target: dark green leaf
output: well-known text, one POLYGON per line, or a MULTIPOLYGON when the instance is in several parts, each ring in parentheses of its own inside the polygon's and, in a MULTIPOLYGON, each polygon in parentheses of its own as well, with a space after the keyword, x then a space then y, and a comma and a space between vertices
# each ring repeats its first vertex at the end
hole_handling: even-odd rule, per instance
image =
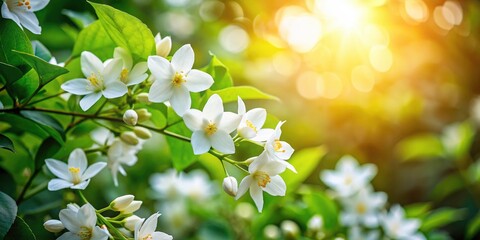
POLYGON ((15 152, 14 146, 12 141, 6 136, 2 134, 0 134, 0 148, 2 148, 8 150, 12 152, 15 152))
POLYGON ((78 27, 82 29, 86 27, 96 20, 94 16, 89 12, 77 12, 70 10, 67 9, 63 9, 62 11, 62 15, 63 14, 70 18, 78 27))
POLYGON ((40 85, 45 85, 57 77, 64 74, 68 72, 68 70, 62 67, 55 65, 51 64, 36 56, 27 53, 15 51, 20 57, 24 59, 25 62, 33 68, 34 68, 37 73, 40 80, 40 85))
POLYGON ((7 90, 10 96, 11 96, 16 99, 17 99, 21 102, 24 100, 29 98, 35 91, 38 88, 39 84, 39 80, 38 75, 34 69, 31 69, 19 79, 16 81, 12 83, 7 85, 7 90))
POLYGON ((45 163, 45 159, 49 158, 53 156, 61 149, 62 145, 53 138, 49 137, 50 138, 45 139, 40 146, 35 157, 35 169, 37 170, 41 168, 45 163))
POLYGON ((214 80, 214 84, 209 88, 212 90, 218 90, 233 86, 233 81, 228 69, 214 54, 210 52, 210 54, 212 57, 210 63, 205 67, 202 70, 208 73, 212 76, 214 80))
MULTIPOLYGON (((17 206, 15 202, 11 197, 6 194, 0 191, 0 239, 4 238, 11 227, 15 220, 15 217, 17 213, 17 206)), ((8 238, 11 239, 16 239, 14 238, 8 238)))
POLYGON ((432 212, 423 220, 422 225, 419 229, 425 232, 431 231, 432 229, 441 227, 450 223, 460 220, 464 217, 465 213, 464 209, 445 208, 441 208, 432 212))
POLYGON ((111 39, 103 27, 100 21, 95 21, 87 27, 80 32, 74 46, 72 54, 72 58, 76 58, 79 57, 82 51, 90 51, 101 59, 105 60, 108 58, 112 57, 115 46, 115 43, 111 39))
POLYGON ((466 231, 467 236, 467 239, 473 239, 473 238, 476 234, 480 232, 480 212, 468 223, 467 228, 467 233, 466 231))
POLYGON ((6 63, 0 62, 0 80, 1 80, 3 84, 8 85, 6 84, 11 84, 16 81, 20 79, 23 75, 23 74, 21 71, 21 70, 14 66, 6 63))
POLYGON ((23 110, 24 111, 20 111, 20 114, 26 118, 27 118, 37 123, 42 125, 44 130, 48 132, 50 136, 51 136, 57 141, 60 143, 63 143, 64 135, 64 131, 62 125, 54 118, 44 113, 35 111, 31 111, 23 110))
POLYGON ((230 232, 229 228, 225 223, 218 221, 207 221, 200 227, 199 234, 199 239, 202 240, 222 240, 233 239, 232 233, 230 232))
POLYGON ((0 187, 0 191, 5 193, 13 198, 14 196, 15 198, 16 190, 16 185, 15 181, 13 177, 9 172, 4 169, 0 167, 0 183, 1 181, 0 187))
POLYGON ((0 62, 4 62, 17 67, 23 65, 25 65, 23 60, 18 56, 11 51, 13 50, 21 51, 28 53, 33 53, 32 46, 28 38, 25 33, 13 20, 0 18, 0 62))
POLYGON ((117 45, 130 51, 133 55, 145 60, 149 56, 155 53, 155 43, 153 34, 145 24, 135 17, 126 13, 104 4, 98 4, 90 2, 90 3, 94 8, 101 23, 105 30, 113 41, 117 45))
MULTIPOLYGON (((31 120, 15 114, 3 113, 5 114, 0 114, 0 122, 8 123, 12 128, 16 130, 20 130, 24 132, 28 132, 37 136, 43 139, 49 136, 49 134, 42 126, 31 120)), ((55 131, 52 128, 51 131, 55 131)))
POLYGON ((50 52, 40 41, 34 40, 31 42, 34 54, 36 56, 43 60, 49 62, 52 57, 51 53, 50 52))
POLYGON ((36 238, 31 229, 25 221, 21 218, 17 216, 16 215, 15 221, 11 228, 6 237, 6 239, 23 239, 36 240, 36 238))

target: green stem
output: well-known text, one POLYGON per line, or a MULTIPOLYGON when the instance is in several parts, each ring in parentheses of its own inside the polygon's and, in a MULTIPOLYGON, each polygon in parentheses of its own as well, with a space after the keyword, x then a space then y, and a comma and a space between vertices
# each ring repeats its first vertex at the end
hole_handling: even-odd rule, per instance
POLYGON ((60 95, 65 93, 63 90, 62 92, 49 96, 43 98, 29 103, 27 104, 26 105, 26 106, 33 105, 40 102, 56 97, 60 96, 60 95))
POLYGON ((111 209, 108 205, 107 207, 100 209, 95 212, 100 213, 102 213, 106 211, 111 210, 111 209))

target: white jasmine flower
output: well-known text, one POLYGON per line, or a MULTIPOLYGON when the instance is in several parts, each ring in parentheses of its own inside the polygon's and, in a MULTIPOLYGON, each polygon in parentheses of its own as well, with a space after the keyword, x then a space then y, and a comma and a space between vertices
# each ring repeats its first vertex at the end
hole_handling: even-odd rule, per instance
POLYGON ((87 203, 80 208, 76 211, 69 208, 61 210, 59 216, 60 220, 69 231, 61 235, 57 240, 86 240, 90 239, 95 240, 104 240, 108 239, 108 234, 103 230, 100 227, 96 226, 97 219, 95 209, 91 205, 87 203))
POLYGON ((87 159, 85 154, 82 149, 77 148, 71 152, 68 161, 68 165, 63 162, 53 159, 45 159, 47 167, 57 178, 50 180, 48 184, 48 188, 50 191, 54 191, 66 188, 77 189, 84 189, 89 185, 90 179, 100 172, 107 164, 104 162, 100 162, 93 164, 87 168, 87 159))
POLYGON ((278 123, 273 133, 269 136, 265 145, 265 149, 267 152, 270 158, 276 159, 279 160, 288 160, 291 156, 293 154, 294 150, 288 143, 284 141, 280 141, 280 137, 282 133, 281 128, 281 126, 286 122, 284 121, 278 123))
POLYGON ((342 201, 345 211, 341 213, 340 220, 344 226, 354 226, 360 224, 362 224, 367 227, 373 228, 379 226, 379 212, 384 206, 387 200, 387 195, 382 192, 373 193, 371 187, 366 187, 368 188, 363 188, 357 193, 351 197, 342 199, 342 201))
POLYGON ((172 43, 170 36, 164 37, 166 38, 161 38, 161 37, 160 33, 157 33, 156 37, 155 35, 156 50, 156 54, 159 56, 163 57, 167 57, 171 51, 172 43))
POLYGON ((381 223, 384 231, 387 236, 393 239, 404 240, 423 240, 426 238, 421 234, 417 232, 420 226, 420 220, 416 219, 406 219, 404 209, 398 205, 394 205, 390 210, 388 214, 383 215, 381 223))
POLYGON ((171 240, 174 238, 166 233, 155 231, 157 226, 157 220, 160 215, 159 213, 155 213, 152 215, 143 222, 138 222, 135 228, 134 239, 137 240, 171 240))
POLYGON ((238 191, 238 183, 235 177, 231 176, 227 176, 229 177, 225 177, 223 181, 222 186, 225 192, 231 196, 235 197, 238 191))
POLYGON ((138 210, 141 206, 143 202, 141 201, 135 200, 130 203, 130 204, 120 211, 123 214, 129 214, 134 212, 138 210))
POLYGON ((150 56, 148 59, 148 67, 155 79, 149 91, 149 100, 152 102, 164 102, 169 101, 174 111, 181 117, 191 106, 190 92, 199 92, 208 89, 214 82, 212 77, 206 73, 192 68, 194 60, 194 54, 193 50, 189 44, 188 44, 181 47, 173 56, 171 62, 160 56, 150 56))
POLYGON ((148 75, 146 72, 148 69, 147 62, 139 62, 133 66, 133 60, 130 52, 120 47, 116 47, 114 51, 114 59, 119 59, 123 62, 123 66, 119 76, 120 81, 124 83, 127 86, 135 85, 140 83, 147 79, 148 75))
POLYGON ((358 226, 352 226, 348 231, 347 235, 349 240, 376 240, 380 239, 380 232, 376 230, 369 231, 363 232, 361 228, 358 226))
POLYGON ((247 112, 246 109, 245 104, 242 99, 238 96, 238 115, 242 116, 242 120, 240 122, 238 128, 237 126, 237 131, 238 135, 246 139, 249 139, 253 141, 262 142, 267 141, 268 137, 272 136, 274 129, 262 129, 263 126, 266 120, 267 114, 266 110, 262 108, 258 108, 252 109, 247 112))
POLYGON ((118 182, 117 173, 120 172, 124 176, 126 176, 126 172, 122 165, 123 164, 128 166, 132 166, 136 163, 138 159, 136 155, 141 148, 142 144, 133 145, 126 143, 117 137, 113 142, 109 148, 107 153, 108 161, 108 167, 110 168, 115 186, 118 186, 118 182))
POLYGON ((97 128, 91 132, 90 133, 91 139, 92 139, 94 143, 93 147, 106 146, 108 146, 112 144, 115 138, 114 134, 106 128, 102 127, 98 127, 100 128, 97 128))
POLYGON ((126 218, 122 221, 125 228, 131 231, 135 231, 135 226, 140 222, 142 222, 146 219, 142 218, 141 218, 135 215, 133 215, 126 218))
POLYGON ((51 220, 46 221, 43 225, 46 230, 53 233, 57 233, 63 231, 65 227, 61 221, 55 219, 51 219, 51 220))
POLYGON ((377 170, 376 166, 372 164, 364 164, 363 166, 359 166, 357 161, 351 156, 343 156, 339 161, 336 166, 336 170, 326 170, 321 173, 320 177, 323 182, 329 187, 336 191, 336 193, 343 197, 347 197, 350 196, 366 186, 376 174, 377 170))
POLYGON ((183 119, 188 128, 193 131, 191 141, 194 153, 197 155, 205 153, 212 147, 221 152, 227 154, 231 154, 235 153, 235 148, 233 140, 229 134, 236 129, 241 119, 241 117, 236 114, 229 112, 225 112, 222 103, 222 99, 217 94, 213 94, 209 99, 205 105, 202 112, 196 109, 190 109, 184 114, 183 119))
POLYGON ((152 175, 150 182, 152 186, 152 189, 159 193, 159 196, 173 201, 187 197, 198 202, 204 201, 210 198, 216 192, 213 184, 209 180, 208 174, 200 170, 196 170, 188 173, 177 173, 175 169, 171 169, 162 174, 158 173, 152 175))
POLYGON ((49 2, 49 0, 5 0, 2 5, 1 14, 3 18, 10 19, 14 21, 20 28, 24 27, 30 31, 35 34, 41 34, 41 27, 39 26, 39 22, 36 16, 33 12, 38 11, 44 8, 49 2))
POLYGON ((158 197, 163 198, 170 200, 178 199, 180 197, 184 196, 185 187, 178 187, 183 186, 183 182, 180 175, 177 171, 173 169, 169 169, 164 173, 157 173, 153 174, 150 178, 150 184, 155 192, 158 193, 158 197))
POLYGON ((124 195, 119 197, 118 197, 111 202, 109 206, 114 210, 117 211, 121 211, 126 208, 132 203, 134 199, 134 195, 124 195))
POLYGON ((282 162, 269 159, 265 151, 254 159, 252 163, 249 166, 248 170, 250 174, 241 181, 236 198, 238 199, 245 194, 248 189, 250 189, 250 194, 260 212, 262 211, 263 205, 263 190, 273 196, 284 196, 286 192, 286 185, 283 179, 278 175, 284 171, 285 171, 286 167, 282 162))
POLYGON ((74 95, 85 95, 80 101, 80 107, 85 111, 89 109, 92 106, 103 96, 108 99, 120 97, 126 94, 128 90, 125 84, 118 79, 121 73, 123 62, 119 59, 115 59, 102 63, 100 59, 90 52, 84 51, 81 55, 81 68, 83 73, 86 78, 78 78, 68 81, 61 85, 62 89, 74 95))

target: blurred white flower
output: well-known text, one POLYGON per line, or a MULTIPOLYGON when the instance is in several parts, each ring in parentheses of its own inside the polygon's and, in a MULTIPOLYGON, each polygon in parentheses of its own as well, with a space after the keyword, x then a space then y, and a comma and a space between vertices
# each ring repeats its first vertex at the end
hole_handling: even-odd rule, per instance
POLYGON ((263 190, 273 196, 284 196, 286 192, 286 185, 283 179, 278 175, 285 171, 286 167, 281 161, 272 160, 268 158, 267 154, 265 151, 253 160, 253 161, 249 166, 248 170, 250 174, 243 179, 240 184, 236 198, 238 199, 245 194, 248 189, 250 189, 250 194, 260 212, 262 212, 263 206, 263 190))
POLYGON ((361 228, 358 226, 354 226, 348 229, 347 235, 349 240, 376 240, 380 239, 380 233, 378 230, 374 230, 363 232, 361 228))
POLYGON ((190 172, 179 175, 182 181, 181 190, 184 194, 186 196, 198 203, 207 200, 216 193, 214 186, 210 181, 208 175, 204 171, 200 170, 195 170, 190 172))
POLYGON ((82 110, 87 111, 92 106, 103 96, 108 99, 120 97, 126 94, 128 90, 126 85, 118 79, 122 70, 123 62, 119 59, 114 59, 102 63, 100 59, 89 51, 83 51, 81 55, 81 70, 86 78, 78 78, 68 81, 61 85, 62 89, 74 95, 85 95, 80 101, 80 106, 82 110))
POLYGON ((57 240, 86 240, 90 239, 95 240, 104 240, 108 239, 108 234, 96 225, 97 219, 95 209, 91 205, 87 203, 80 208, 76 211, 70 208, 64 209, 60 211, 59 216, 60 220, 68 231, 61 235, 57 240))
POLYGON ((270 158, 280 160, 288 160, 291 156, 293 154, 294 150, 288 143, 284 141, 280 141, 280 137, 282 133, 281 128, 281 126, 286 122, 284 121, 278 123, 275 129, 270 136, 269 136, 265 145, 265 149, 267 152, 270 158))
POLYGON ((274 129, 262 129, 263 126, 266 120, 267 114, 266 110, 262 108, 256 108, 252 109, 247 112, 246 109, 245 104, 242 99, 238 96, 238 115, 242 117, 238 127, 237 126, 237 131, 238 135, 246 139, 250 139, 250 140, 258 142, 262 142, 266 141, 274 133, 274 129))
POLYGON ((355 226, 361 224, 364 226, 372 228, 373 227, 377 227, 379 224, 380 211, 384 206, 387 200, 387 196, 384 192, 379 192, 373 193, 371 187, 367 187, 359 190, 359 192, 347 198, 342 198, 342 203, 344 207, 344 211, 340 214, 340 220, 344 226, 355 226))
POLYGON ((159 213, 155 213, 152 215, 143 222, 138 222, 135 228, 134 239, 137 240, 171 240, 174 238, 166 233, 155 231, 156 230, 158 218, 160 215, 159 213))
POLYGON ((150 182, 153 190, 157 193, 159 197, 170 201, 179 201, 186 197, 199 202, 207 200, 215 193, 214 185, 210 182, 207 174, 201 170, 197 170, 187 173, 178 173, 175 169, 171 169, 163 173, 158 173, 151 175, 150 182))
POLYGON ((104 162, 100 162, 93 164, 87 168, 87 159, 85 154, 82 149, 77 148, 71 152, 68 161, 68 165, 58 160, 52 159, 45 159, 47 167, 54 175, 58 177, 49 181, 48 186, 48 190, 54 191, 66 188, 77 189, 84 189, 89 185, 90 179, 100 172, 107 164, 104 162))
POLYGON ((182 188, 183 184, 182 180, 181 180, 177 171, 173 169, 169 169, 164 173, 157 173, 153 174, 150 178, 150 184, 152 188, 156 193, 158 197, 170 200, 176 199, 183 196, 182 188))
POLYGON ((160 34, 161 33, 157 33, 155 37, 156 50, 156 54, 159 56, 163 57, 167 57, 171 51, 172 43, 170 36, 169 36, 162 38, 160 34))
POLYGON ((227 154, 231 154, 235 153, 235 146, 232 138, 229 134, 236 129, 241 119, 241 117, 234 113, 224 111, 222 100, 217 94, 213 94, 208 100, 204 107, 202 112, 196 109, 190 109, 184 114, 183 119, 186 125, 193 133, 191 139, 191 143, 193 148, 194 154, 199 155, 208 152, 211 147, 212 147, 221 152, 227 154))
POLYGON ((389 213, 382 216, 381 223, 384 231, 387 236, 393 239, 404 240, 422 240, 426 239, 422 234, 418 232, 421 222, 417 219, 406 219, 404 209, 399 205, 395 205, 391 208, 389 213))
POLYGON ((65 227, 61 221, 55 219, 51 219, 51 220, 46 221, 43 225, 46 230, 53 233, 57 233, 63 231, 65 227))
POLYGON ((108 167, 110 168, 115 186, 118 186, 118 182, 117 173, 120 172, 124 176, 126 176, 126 172, 122 165, 123 164, 128 166, 132 166, 136 163, 138 159, 136 155, 142 147, 142 143, 136 144, 138 145, 133 145, 126 143, 122 140, 120 138, 116 138, 113 142, 109 148, 107 153, 108 159, 108 167))
POLYGON ((114 59, 119 59, 123 62, 123 66, 119 76, 120 81, 124 83, 127 86, 135 85, 140 83, 147 79, 148 75, 146 72, 148 69, 147 62, 139 62, 133 66, 133 60, 131 55, 129 51, 125 49, 120 47, 116 47, 114 51, 114 59))
POLYGON ((3 18, 10 19, 14 21, 20 28, 24 27, 30 31, 35 34, 41 34, 41 27, 39 26, 39 22, 36 16, 33 12, 38 11, 44 8, 49 2, 49 0, 5 0, 2 5, 1 14, 3 18))
POLYGON ((199 92, 208 89, 214 82, 212 77, 206 73, 192 68, 194 61, 194 54, 193 50, 189 44, 188 44, 181 47, 173 56, 171 62, 160 56, 150 56, 148 59, 148 67, 155 79, 149 91, 149 100, 152 102, 164 102, 169 101, 174 111, 181 117, 191 106, 190 92, 199 92))
POLYGON ((309 220, 307 224, 307 229, 311 231, 317 232, 322 230, 324 224, 322 216, 318 215, 313 215, 309 220))
POLYGON ((163 226, 167 229, 169 229, 170 233, 177 239, 183 239, 182 237, 189 234, 187 233, 196 227, 198 222, 196 221, 194 216, 189 212, 189 207, 187 206, 185 201, 165 201, 167 202, 162 202, 159 208, 162 211, 168 212, 168 214, 164 215, 160 220, 163 226))
POLYGON ((95 143, 93 147, 104 146, 108 146, 112 144, 115 138, 114 134, 106 128, 102 127, 100 127, 90 132, 91 139, 95 142, 93 143, 95 143))
POLYGON ((363 166, 359 166, 357 161, 351 156, 343 156, 339 161, 336 166, 336 170, 324 170, 320 175, 321 180, 329 187, 333 189, 339 196, 346 197, 350 196, 366 186, 376 174, 377 170, 376 166, 372 164, 364 164, 363 166))

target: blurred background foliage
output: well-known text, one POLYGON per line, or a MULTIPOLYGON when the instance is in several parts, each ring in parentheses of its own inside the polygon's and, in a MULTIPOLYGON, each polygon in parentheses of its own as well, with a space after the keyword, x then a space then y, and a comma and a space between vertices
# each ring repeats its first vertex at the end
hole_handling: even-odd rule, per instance
MULTIPOLYGON (((466 227, 479 212, 480 196, 480 165, 478 160, 480 147, 478 127, 480 123, 480 103, 476 99, 480 91, 480 30, 480 1, 370 0, 283 0, 270 1, 190 0, 135 0, 131 1, 99 1, 136 16, 149 26, 153 33, 172 37, 175 49, 186 43, 192 44, 196 54, 196 66, 201 67, 209 64, 211 51, 228 67, 236 85, 251 85, 280 98, 282 102, 268 101, 248 102, 246 107, 262 106, 279 119, 286 119, 282 138, 291 143, 296 150, 322 145, 329 151, 321 161, 314 160, 313 170, 303 184, 310 186, 321 185, 318 174, 322 169, 332 168, 339 157, 345 154, 351 154, 361 161, 375 163, 380 169, 373 183, 376 189, 388 193, 390 203, 411 204, 417 202, 428 202, 432 208, 449 207, 466 209, 463 219, 445 227, 454 239, 465 238, 466 227)), ((50 4, 37 14, 43 29, 42 35, 28 37, 41 41, 61 63, 68 59, 79 30, 96 16, 86 1, 51 0, 50 4), (80 14, 75 22, 69 16, 80 14)), ((128 180, 120 178, 120 188, 112 189, 109 174, 103 174, 105 185, 100 181, 85 191, 87 196, 105 205, 120 193, 133 193, 148 206, 153 206, 148 180, 151 174, 164 171, 172 166, 168 147, 163 138, 156 136, 139 154, 140 162, 128 170, 128 180)), ((235 203, 224 194, 219 194, 222 202, 228 202, 215 212, 228 221, 204 221, 208 228, 197 227, 197 238, 209 240, 209 231, 225 231, 226 235, 249 239, 248 233, 241 233, 244 222, 231 222, 234 214, 230 210, 235 203), (225 224, 240 224, 230 229, 225 224)), ((283 200, 281 214, 277 215, 273 211, 260 217, 260 221, 278 224, 295 211, 296 197, 292 195, 283 200)), ((204 167, 219 186, 223 175, 219 162, 206 157, 185 171, 204 167)), ((89 147, 93 142, 78 128, 79 143, 89 147)), ((200 219, 212 213, 204 209, 194 209, 200 219)), ((6 166, 11 171, 27 171, 25 166, 6 166)), ((42 232, 41 224, 30 224, 35 232, 42 232)), ((71 199, 67 192, 48 193, 54 195, 66 194, 63 199, 71 199)), ((252 156, 246 147, 241 154, 252 156)), ((50 196, 45 198, 49 204, 55 204, 50 196)), ((2 158, 23 156, 3 154, 2 158)), ((161 218, 170 214, 167 209, 161 218)), ((277 199, 268 197, 267 203, 277 199)))

